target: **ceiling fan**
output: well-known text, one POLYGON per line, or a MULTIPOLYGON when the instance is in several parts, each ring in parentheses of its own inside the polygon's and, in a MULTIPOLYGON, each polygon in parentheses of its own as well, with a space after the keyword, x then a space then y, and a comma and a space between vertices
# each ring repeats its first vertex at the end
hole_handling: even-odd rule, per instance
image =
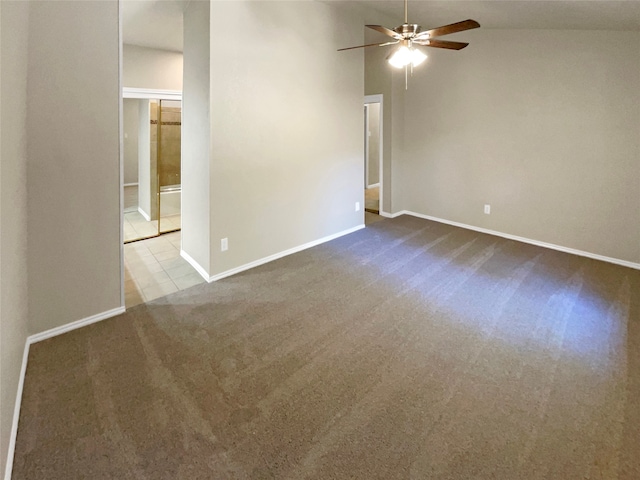
POLYGON ((437 37, 481 27, 477 21, 470 19, 424 31, 423 32, 420 25, 408 23, 407 6, 407 0, 404 0, 404 23, 393 30, 380 25, 367 25, 365 26, 393 38, 393 40, 385 43, 377 43, 339 49, 341 51, 374 46, 381 47, 400 44, 398 48, 391 52, 387 59, 392 66, 399 68, 405 67, 405 73, 408 66, 415 67, 422 63, 428 57, 414 45, 455 50, 460 50, 466 47, 468 43, 435 39, 437 37))

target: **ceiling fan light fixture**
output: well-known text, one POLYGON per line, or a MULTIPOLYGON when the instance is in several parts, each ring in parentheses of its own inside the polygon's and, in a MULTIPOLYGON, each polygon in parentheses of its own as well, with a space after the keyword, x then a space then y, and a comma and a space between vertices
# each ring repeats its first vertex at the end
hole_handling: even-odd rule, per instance
POLYGON ((416 48, 413 48, 411 52, 411 62, 414 68, 421 64, 427 59, 427 55, 425 54, 420 50, 416 48))
POLYGON ((388 58, 388 62, 395 68, 402 68, 411 64, 414 68, 425 61, 427 57, 421 50, 403 45, 394 51, 388 58))
POLYGON ((409 70, 413 75, 413 69, 421 64, 427 59, 427 55, 413 45, 418 45, 426 47, 454 50, 460 50, 468 46, 469 43, 436 39, 433 38, 481 27, 477 21, 470 19, 423 31, 420 25, 408 22, 408 0, 404 0, 404 23, 394 29, 390 29, 381 25, 365 25, 366 27, 392 38, 392 41, 368 44, 338 49, 340 51, 371 47, 386 47, 392 45, 399 45, 386 58, 390 65, 398 69, 405 68, 405 89, 408 89, 408 82, 409 70))
POLYGON ((412 57, 412 53, 408 46, 403 45, 395 50, 388 59, 388 61, 393 67, 398 68, 402 68, 411 63, 412 57))

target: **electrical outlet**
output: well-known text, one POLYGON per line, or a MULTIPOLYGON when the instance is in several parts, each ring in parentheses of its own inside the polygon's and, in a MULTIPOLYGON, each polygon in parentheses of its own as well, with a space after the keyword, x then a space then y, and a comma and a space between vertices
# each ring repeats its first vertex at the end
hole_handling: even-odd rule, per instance
POLYGON ((227 251, 228 249, 228 238, 225 238, 221 239, 221 251, 227 251))
POLYGON ((356 213, 358 211, 360 211, 360 202, 356 202, 355 205, 355 209, 356 213))
POLYGON ((484 207, 484 213, 486 214, 490 214, 491 207, 490 204, 485 204, 484 207))

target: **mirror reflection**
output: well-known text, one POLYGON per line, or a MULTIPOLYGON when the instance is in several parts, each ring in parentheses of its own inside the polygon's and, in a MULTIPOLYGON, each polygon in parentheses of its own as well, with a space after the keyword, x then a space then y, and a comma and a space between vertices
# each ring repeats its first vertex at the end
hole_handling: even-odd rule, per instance
POLYGON ((124 164, 124 243, 157 236, 164 233, 180 230, 181 224, 181 102, 174 100, 156 100, 124 98, 123 103, 124 164))

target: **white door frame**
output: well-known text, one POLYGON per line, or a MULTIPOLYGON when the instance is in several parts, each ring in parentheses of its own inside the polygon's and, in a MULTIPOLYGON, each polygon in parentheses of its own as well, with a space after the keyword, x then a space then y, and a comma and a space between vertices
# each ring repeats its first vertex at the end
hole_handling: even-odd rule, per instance
MULTIPOLYGON (((380 107, 379 116, 379 211, 382 216, 383 212, 384 178, 383 161, 384 157, 383 132, 384 117, 383 112, 383 94, 377 94, 375 95, 368 95, 364 97, 364 104, 367 109, 369 104, 377 103, 380 107)), ((366 147, 367 148, 365 160, 365 188, 368 181, 368 174, 366 166, 368 162, 368 144, 369 142, 368 133, 365 133, 366 147)), ((368 126, 367 124, 365 132, 368 132, 368 126)))
POLYGON ((122 92, 122 98, 145 99, 172 100, 182 101, 182 91, 169 90, 149 89, 141 88, 123 87, 122 92))

